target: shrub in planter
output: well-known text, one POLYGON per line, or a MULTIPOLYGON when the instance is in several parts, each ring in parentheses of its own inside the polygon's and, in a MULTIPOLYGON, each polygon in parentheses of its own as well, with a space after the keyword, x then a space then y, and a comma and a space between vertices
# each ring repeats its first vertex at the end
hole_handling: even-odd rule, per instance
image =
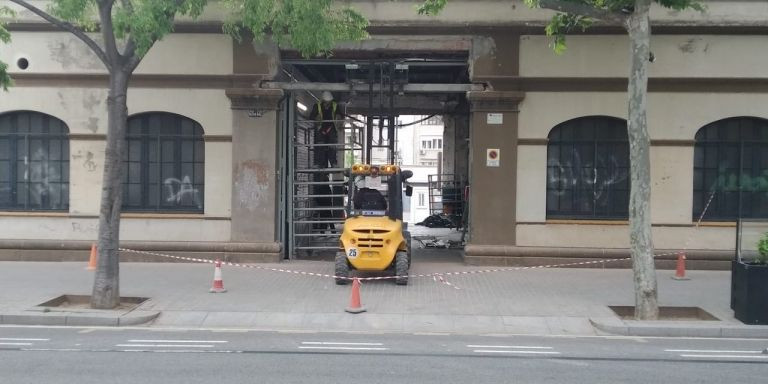
POLYGON ((768 232, 758 241, 758 254, 752 261, 740 260, 734 260, 732 278, 732 307, 735 313, 735 317, 746 324, 763 324, 768 325, 768 232))
POLYGON ((766 232, 762 238, 758 241, 757 248, 758 252, 758 256, 755 260, 756 263, 763 264, 768 264, 768 232, 766 232))

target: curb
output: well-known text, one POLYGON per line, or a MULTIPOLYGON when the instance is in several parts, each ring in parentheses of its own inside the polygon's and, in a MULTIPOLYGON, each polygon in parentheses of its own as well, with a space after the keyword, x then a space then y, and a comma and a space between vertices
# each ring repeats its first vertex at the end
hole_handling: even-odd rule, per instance
POLYGON ((154 320, 160 315, 160 311, 148 311, 136 310, 129 313, 119 314, 108 313, 80 312, 61 312, 63 311, 41 313, 32 311, 5 313, 0 314, 0 324, 7 325, 32 325, 55 326, 109 326, 114 327, 139 325, 147 323, 154 320))
POLYGON ((721 322, 715 322, 711 325, 700 322, 670 321, 646 321, 622 320, 615 318, 589 318, 590 322, 594 328, 600 331, 615 335, 649 337, 694 337, 717 338, 745 338, 768 339, 768 326, 751 325, 726 325, 721 322))

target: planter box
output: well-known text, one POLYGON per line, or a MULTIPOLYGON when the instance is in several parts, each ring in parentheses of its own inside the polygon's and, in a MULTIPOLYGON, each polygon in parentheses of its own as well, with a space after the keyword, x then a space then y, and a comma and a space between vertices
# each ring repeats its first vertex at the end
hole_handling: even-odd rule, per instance
POLYGON ((768 265, 761 265, 749 264, 739 261, 733 261, 732 266, 731 303, 731 308, 734 310, 736 318, 746 324, 757 324, 768 325, 768 265))

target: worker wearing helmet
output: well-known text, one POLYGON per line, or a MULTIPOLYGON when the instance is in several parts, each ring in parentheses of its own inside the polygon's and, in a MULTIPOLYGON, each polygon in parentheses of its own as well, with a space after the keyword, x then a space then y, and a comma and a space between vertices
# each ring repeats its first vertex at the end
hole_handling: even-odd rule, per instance
POLYGON ((337 167, 337 156, 336 147, 322 144, 338 144, 338 130, 339 124, 343 118, 339 110, 337 102, 333 100, 332 94, 328 91, 323 91, 321 99, 313 108, 310 115, 310 119, 315 120, 314 144, 321 144, 313 148, 314 152, 313 159, 314 164, 320 168, 337 167))

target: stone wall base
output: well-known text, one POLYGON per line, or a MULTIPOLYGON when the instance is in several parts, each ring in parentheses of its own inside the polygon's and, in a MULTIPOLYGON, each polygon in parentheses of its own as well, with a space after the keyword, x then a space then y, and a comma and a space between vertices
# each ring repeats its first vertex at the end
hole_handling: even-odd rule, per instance
MULTIPOLYGON (((570 268, 631 268, 631 260, 607 261, 614 259, 622 259, 630 257, 629 249, 570 248, 554 247, 532 247, 510 246, 480 245, 466 245, 464 261, 470 265, 517 267, 524 266, 559 265, 570 268)), ((733 257, 733 251, 725 250, 686 250, 686 269, 697 270, 730 270, 733 257)), ((654 251, 657 255, 655 264, 658 269, 676 269, 677 250, 670 250, 658 249, 654 251)))
MULTIPOLYGON (((198 258, 212 260, 219 259, 223 261, 243 263, 257 263, 278 262, 282 260, 280 243, 244 243, 222 242, 145 242, 129 241, 121 243, 121 248, 165 254, 176 256, 198 258)), ((89 262, 91 242, 81 241, 21 240, 0 240, 0 261, 76 261, 89 262)), ((166 257, 122 251, 119 258, 123 262, 193 262, 166 257)))

